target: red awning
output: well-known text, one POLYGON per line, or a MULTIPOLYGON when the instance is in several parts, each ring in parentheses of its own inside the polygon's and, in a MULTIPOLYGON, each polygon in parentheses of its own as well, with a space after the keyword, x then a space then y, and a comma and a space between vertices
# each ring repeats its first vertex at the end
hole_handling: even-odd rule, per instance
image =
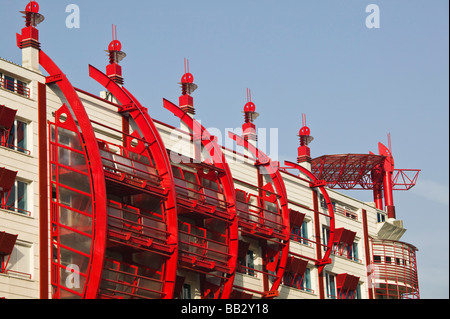
POLYGON ((359 281, 359 277, 358 277, 344 273, 345 274, 340 274, 336 276, 336 285, 338 289, 349 290, 347 291, 352 291, 356 289, 359 281))
POLYGON ((0 232, 0 256, 6 256, 11 254, 15 245, 18 235, 14 235, 4 232, 0 232))
POLYGON ((308 261, 303 260, 295 257, 293 256, 289 256, 288 259, 287 263, 286 270, 287 271, 301 275, 303 275, 305 272, 307 267, 308 261))
POLYGON ((17 111, 18 110, 13 110, 3 105, 0 105, 0 130, 8 130, 12 127, 17 111))
POLYGON ((335 229, 334 243, 351 245, 353 244, 356 234, 356 232, 351 231, 344 228, 337 228, 339 229, 335 229))
POLYGON ((11 190, 14 184, 16 178, 17 172, 12 171, 5 168, 0 168, 0 194, 8 192, 11 190))
POLYGON ((301 227, 305 216, 305 214, 299 212, 294 210, 290 209, 290 214, 289 212, 290 218, 290 222, 291 228, 296 226, 297 227, 301 227))

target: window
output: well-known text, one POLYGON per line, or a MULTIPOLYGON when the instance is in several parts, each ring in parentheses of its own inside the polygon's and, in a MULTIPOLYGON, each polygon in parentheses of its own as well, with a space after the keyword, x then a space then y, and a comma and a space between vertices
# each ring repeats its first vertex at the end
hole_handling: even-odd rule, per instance
POLYGON ((359 261, 358 250, 358 243, 354 241, 352 245, 348 247, 348 258, 353 260, 355 261, 359 261))
POLYGON ((335 276, 329 273, 326 273, 326 289, 327 297, 332 299, 336 299, 336 291, 335 276))
POLYGON ((300 285, 300 289, 304 290, 311 291, 311 278, 310 269, 308 268, 306 268, 303 278, 300 285))
POLYGON ((248 250, 247 255, 246 261, 247 263, 246 267, 250 268, 248 269, 247 270, 247 274, 251 276, 255 276, 255 273, 253 269, 255 268, 254 261, 254 253, 252 250, 248 250))
POLYGON ((15 81, 15 79, 6 75, 5 75, 3 80, 4 84, 4 88, 11 91, 14 91, 15 81))
POLYGON ((191 286, 188 284, 184 284, 183 287, 181 294, 181 298, 179 299, 191 299, 191 286))
POLYGON ((304 220, 301 227, 293 226, 291 234, 293 235, 292 238, 294 240, 300 243, 307 245, 309 244, 308 237, 308 222, 304 220))
POLYGON ((31 279, 32 260, 31 256, 32 248, 32 244, 23 243, 18 241, 15 245, 10 257, 8 265, 6 268, 6 272, 9 274, 15 275, 31 279))
POLYGON ((327 227, 323 227, 322 230, 322 234, 323 238, 322 239, 324 247, 325 245, 324 249, 326 250, 327 248, 329 239, 330 231, 327 227))
POLYGON ((238 256, 238 262, 241 267, 241 272, 251 276, 255 276, 255 270, 254 272, 255 267, 254 262, 254 252, 251 250, 247 250, 245 257, 238 256))
POLYGON ((5 89, 23 96, 29 97, 30 95, 30 91, 28 87, 27 83, 24 82, 7 75, 2 75, 0 72, 0 87, 5 89))
POLYGON ((386 218, 386 215, 382 213, 377 213, 377 221, 378 223, 385 222, 386 218))
POLYGON ((30 154, 30 152, 27 148, 27 123, 19 120, 15 120, 9 132, 3 140, 2 142, 3 146, 13 149, 20 152, 30 154))
POLYGON ((0 207, 7 210, 24 214, 28 215, 32 214, 28 210, 28 199, 27 201, 28 184, 22 181, 16 180, 10 192, 3 195, 1 199, 1 203, 0 207))

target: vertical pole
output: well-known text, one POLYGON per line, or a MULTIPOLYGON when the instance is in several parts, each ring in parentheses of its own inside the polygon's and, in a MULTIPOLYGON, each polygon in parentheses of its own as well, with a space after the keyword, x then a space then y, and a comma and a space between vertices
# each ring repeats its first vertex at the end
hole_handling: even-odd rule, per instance
POLYGON ((49 247, 48 220, 48 175, 47 142, 47 117, 46 94, 46 85, 42 83, 38 83, 38 123, 39 145, 39 256, 40 260, 39 273, 40 299, 48 299, 49 289, 48 275, 49 271, 49 255, 48 251, 49 247))
MULTIPOLYGON (((368 271, 371 264, 371 256, 369 242, 368 228, 367 215, 367 211, 363 209, 362 211, 363 227, 364 239, 366 266, 368 271)), ((368 283, 368 289, 369 299, 373 299, 372 282, 368 283)), ((367 273, 368 277, 368 280, 372 280, 373 273, 373 269, 371 274, 369 274, 369 270, 367 273)))
MULTIPOLYGON (((268 252, 267 245, 267 241, 262 239, 260 241, 260 245, 262 254, 263 272, 264 270, 263 279, 263 284, 264 292, 270 291, 269 290, 269 279, 267 274, 267 268, 268 258, 267 256, 268 252)), ((257 165, 257 173, 258 189, 258 193, 260 200, 264 197, 264 193, 263 188, 264 180, 263 176, 260 171, 261 167, 257 165)), ((261 201, 259 204, 260 204, 262 209, 264 209, 264 202, 261 201)))
MULTIPOLYGON (((313 198, 314 220, 315 231, 317 260, 322 260, 321 240, 320 231, 319 207, 318 201, 318 197, 316 191, 312 190, 313 198)), ((324 271, 318 272, 319 294, 320 299, 325 299, 324 288, 324 271)))
POLYGON ((396 218, 394 202, 393 201, 393 193, 392 176, 393 172, 391 171, 386 171, 384 174, 384 188, 385 204, 388 216, 388 218, 396 218))

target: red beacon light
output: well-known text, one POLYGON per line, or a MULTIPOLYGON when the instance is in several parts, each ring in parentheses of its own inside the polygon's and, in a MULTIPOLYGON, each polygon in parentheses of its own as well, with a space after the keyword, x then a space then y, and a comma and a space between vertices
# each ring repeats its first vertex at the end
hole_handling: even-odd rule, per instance
POLYGON ((182 91, 182 95, 191 95, 198 87, 198 85, 194 84, 194 79, 193 75, 189 72, 189 61, 188 59, 184 59, 185 67, 185 72, 181 79, 180 86, 181 84, 182 91))
POLYGON ((109 43, 108 50, 104 51, 107 52, 109 56, 110 60, 110 64, 117 64, 121 62, 126 56, 126 53, 122 51, 122 46, 121 42, 117 39, 117 26, 113 26, 113 40, 109 43))
POLYGON ((299 132, 300 145, 298 149, 298 155, 297 162, 300 163, 307 162, 311 163, 311 158, 310 149, 308 146, 314 139, 310 134, 310 130, 308 126, 306 124, 306 115, 302 113, 302 123, 303 125, 299 132))
POLYGON ((39 24, 45 20, 45 17, 39 13, 39 4, 35 1, 30 1, 27 5, 25 9, 25 11, 20 11, 20 13, 25 14, 24 18, 26 19, 26 27, 31 27, 29 26, 35 27, 39 24))
POLYGON ((306 115, 304 114, 302 114, 302 118, 303 126, 300 130, 298 135, 300 139, 300 146, 307 146, 315 139, 311 136, 310 135, 310 130, 308 126, 306 124, 306 115))
POLYGON ((247 89, 247 102, 244 107, 244 111, 243 111, 245 118, 245 123, 252 123, 259 117, 259 113, 256 112, 256 108, 255 104, 251 101, 251 90, 249 89, 247 89))
POLYGON ((109 64, 106 71, 107 75, 114 81, 119 84, 123 84, 124 83, 122 75, 122 69, 119 63, 126 57, 126 53, 122 51, 122 46, 121 42, 117 39, 117 26, 112 25, 112 40, 109 45, 108 50, 104 51, 107 52, 109 57, 109 64))
POLYGON ((242 127, 243 131, 243 135, 244 139, 249 140, 257 141, 256 128, 255 124, 253 122, 259 117, 259 113, 256 112, 256 108, 255 104, 251 101, 251 90, 247 88, 247 102, 244 107, 244 111, 243 111, 245 119, 245 122, 242 127))
POLYGON ((182 110, 189 114, 195 115, 195 111, 193 97, 190 95, 199 87, 193 83, 194 79, 193 75, 189 71, 189 60, 185 58, 184 61, 185 72, 181 79, 180 86, 181 84, 182 94, 179 99, 179 105, 182 110))

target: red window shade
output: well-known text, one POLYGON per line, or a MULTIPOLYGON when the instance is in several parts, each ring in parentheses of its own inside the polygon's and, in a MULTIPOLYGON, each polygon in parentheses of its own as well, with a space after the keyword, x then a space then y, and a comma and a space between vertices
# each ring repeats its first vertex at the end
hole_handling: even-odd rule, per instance
POLYGON ((353 276, 346 273, 342 274, 340 274, 336 276, 336 285, 338 289, 346 290, 348 291, 352 291, 356 289, 359 281, 359 277, 353 276))
POLYGON ((176 282, 174 290, 174 296, 176 297, 180 296, 181 293, 183 288, 184 284, 186 278, 181 276, 177 276, 176 278, 176 282))
POLYGON ((302 226, 305 215, 305 214, 299 212, 294 210, 290 209, 290 224, 291 228, 294 227, 300 227, 302 226))
POLYGON ((17 112, 17 110, 13 110, 3 105, 0 105, 0 130, 10 130, 14 122, 15 117, 17 112))
POLYGON ((356 232, 353 232, 344 228, 338 228, 340 229, 335 229, 335 232, 334 243, 343 244, 352 245, 356 235, 356 232))
POLYGON ((0 168, 0 194, 8 192, 11 190, 14 184, 16 178, 17 172, 11 171, 4 168, 0 168))
POLYGON ((11 254, 13 250, 18 235, 15 235, 9 234, 5 232, 0 232, 0 256, 6 256, 11 254))
POLYGON ((307 267, 308 261, 303 260, 295 257, 293 256, 289 256, 288 259, 287 263, 286 270, 287 271, 298 274, 299 275, 303 275, 305 272, 307 267))
POLYGON ((243 258, 245 258, 247 254, 249 247, 250 244, 242 241, 239 241, 238 250, 238 257, 243 258))

